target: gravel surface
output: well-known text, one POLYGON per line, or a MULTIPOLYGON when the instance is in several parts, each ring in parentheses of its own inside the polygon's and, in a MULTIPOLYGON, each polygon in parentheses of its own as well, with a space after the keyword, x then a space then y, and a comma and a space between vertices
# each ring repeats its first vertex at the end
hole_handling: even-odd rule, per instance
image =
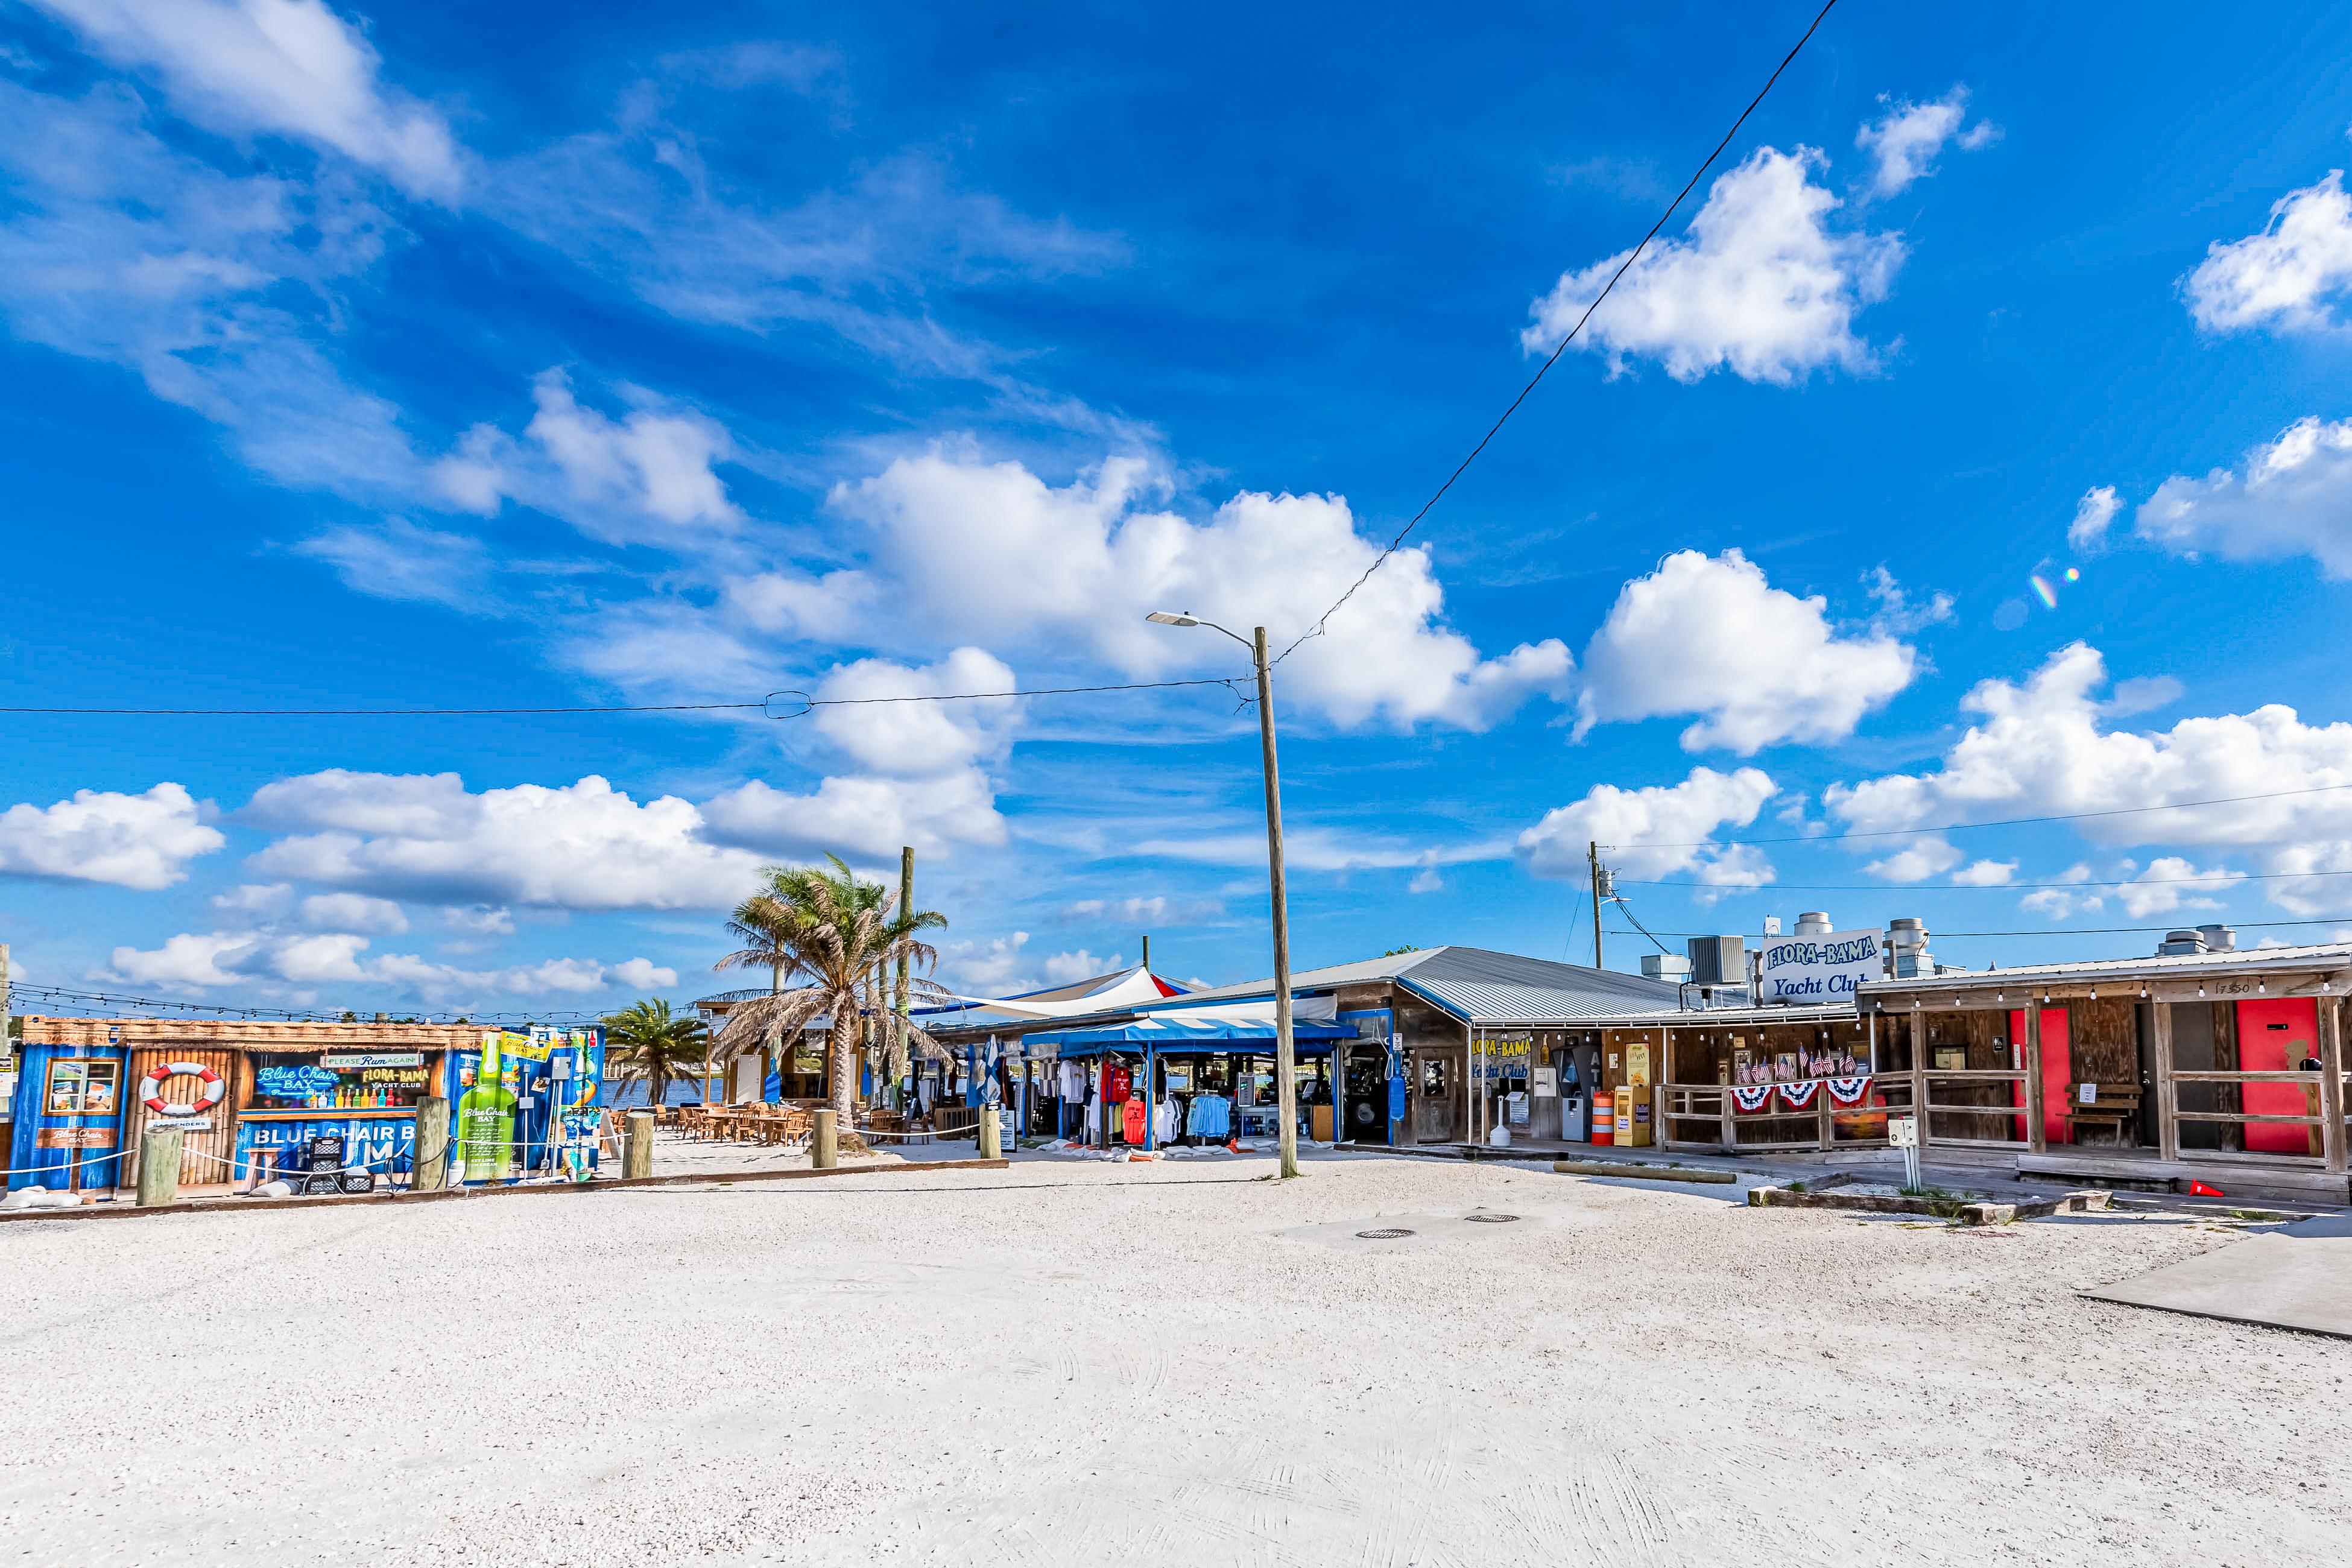
POLYGON ((407 1564, 755 1563, 1662 1564, 1717 1563, 2340 1563, 2352 1531, 2352 1345, 2087 1301, 2074 1293, 2235 1239, 2214 1223, 2117 1215, 1973 1230, 1848 1213, 1738 1207, 1743 1189, 1591 1181, 1522 1167, 1332 1154, 1277 1186, 1264 1158, 1134 1165, 1028 1158, 1006 1172, 911 1172, 832 1180, 0 1227, 10 1396, 0 1408, 0 1561, 84 1564, 310 1561, 407 1564))

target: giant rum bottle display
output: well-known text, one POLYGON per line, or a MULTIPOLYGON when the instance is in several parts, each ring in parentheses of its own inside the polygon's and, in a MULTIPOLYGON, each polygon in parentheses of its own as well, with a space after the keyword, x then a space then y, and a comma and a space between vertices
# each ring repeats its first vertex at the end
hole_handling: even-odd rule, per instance
POLYGON ((481 1057, 473 1085, 463 1092, 457 1102, 457 1118, 462 1146, 463 1180, 472 1182, 507 1179, 511 1173, 513 1125, 518 1097, 504 1087, 500 1034, 493 1032, 484 1035, 481 1057))

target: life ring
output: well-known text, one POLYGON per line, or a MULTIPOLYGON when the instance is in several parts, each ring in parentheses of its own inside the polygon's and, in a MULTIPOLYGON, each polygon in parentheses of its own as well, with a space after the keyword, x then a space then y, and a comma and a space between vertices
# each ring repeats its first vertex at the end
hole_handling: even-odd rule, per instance
POLYGON ((157 1066, 145 1074, 142 1082, 147 1091, 142 1102, 153 1115, 170 1118, 191 1117, 210 1110, 225 1098, 227 1084, 218 1072, 205 1065, 185 1062, 172 1062, 157 1066), (174 1076, 194 1076, 203 1084, 196 1100, 188 1104, 164 1101, 161 1094, 162 1085, 174 1076))

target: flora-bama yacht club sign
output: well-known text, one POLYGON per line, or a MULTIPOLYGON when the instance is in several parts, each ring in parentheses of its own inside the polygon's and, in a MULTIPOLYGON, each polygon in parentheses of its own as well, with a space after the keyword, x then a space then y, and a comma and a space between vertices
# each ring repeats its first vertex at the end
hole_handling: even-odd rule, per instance
POLYGON ((1852 1000, 1860 983, 1883 977, 1883 937, 1878 931, 1869 930, 1767 940, 1759 959, 1759 998, 1765 1003, 1831 1003, 1852 1000))

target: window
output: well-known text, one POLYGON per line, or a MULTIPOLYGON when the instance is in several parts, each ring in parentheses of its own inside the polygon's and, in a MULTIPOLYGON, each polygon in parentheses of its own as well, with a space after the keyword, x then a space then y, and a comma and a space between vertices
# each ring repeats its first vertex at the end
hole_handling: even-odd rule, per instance
POLYGON ((119 1061, 78 1058, 58 1058, 50 1062, 44 1111, 45 1115, 112 1115, 116 1112, 121 1065, 119 1061))
POLYGON ((355 1110, 410 1108, 426 1090, 429 1076, 421 1053, 353 1055, 262 1055, 255 1057, 255 1110, 355 1110))
POLYGON ((1425 1098, 1444 1098, 1448 1094, 1447 1062, 1444 1058, 1423 1058, 1422 1064, 1422 1092, 1425 1098))

